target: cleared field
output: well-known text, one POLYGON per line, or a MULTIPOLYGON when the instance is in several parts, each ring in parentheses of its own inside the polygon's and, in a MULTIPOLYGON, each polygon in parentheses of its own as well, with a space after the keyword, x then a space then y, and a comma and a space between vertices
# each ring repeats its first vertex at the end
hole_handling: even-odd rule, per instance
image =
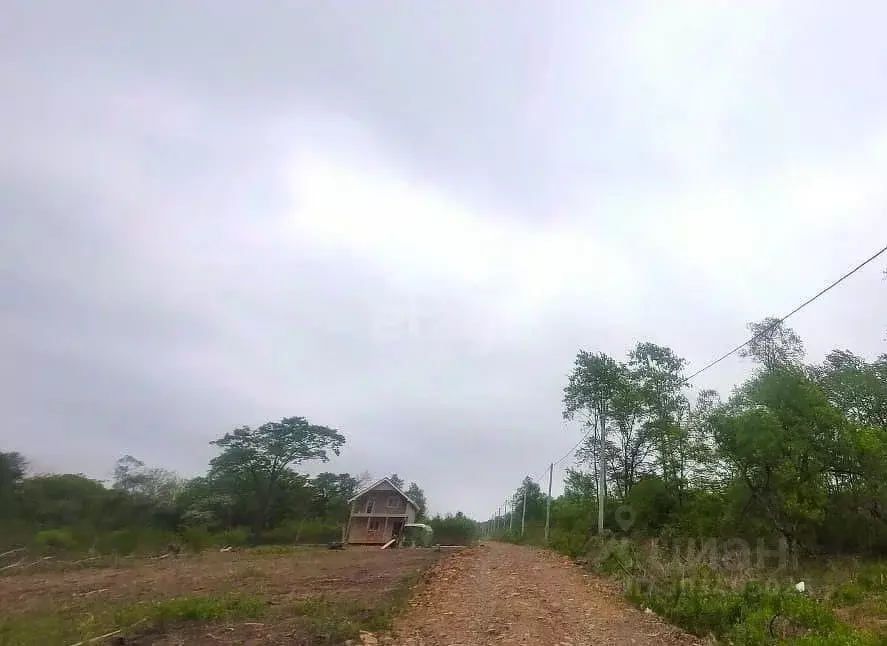
POLYGON ((340 551, 305 549, 265 550, 259 549, 134 561, 121 567, 94 567, 56 571, 26 572, 0 577, 0 646, 70 645, 121 630, 97 643, 153 645, 192 644, 336 644, 356 635, 359 629, 385 629, 394 608, 404 601, 410 585, 443 554, 429 549, 351 549, 340 551))

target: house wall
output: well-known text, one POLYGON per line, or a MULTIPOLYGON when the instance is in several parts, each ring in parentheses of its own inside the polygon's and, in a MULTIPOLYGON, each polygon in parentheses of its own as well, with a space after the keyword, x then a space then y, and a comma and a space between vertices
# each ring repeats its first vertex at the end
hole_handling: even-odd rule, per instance
POLYGON ((351 512, 353 514, 358 514, 371 513, 375 515, 396 514, 403 514, 408 513, 408 509, 413 512, 413 519, 415 516, 415 510, 401 495, 390 489, 383 489, 380 487, 372 491, 368 492, 353 502, 351 512), (372 512, 367 512, 367 505, 369 500, 373 500, 372 512))
POLYGON ((348 536, 348 543, 379 544, 383 544, 391 540, 395 521, 403 523, 409 522, 402 518, 383 517, 356 517, 352 518, 348 536), (370 531, 371 521, 377 525, 376 531, 370 531))
POLYGON ((370 491, 357 498, 351 505, 351 514, 350 523, 346 540, 350 543, 359 543, 382 544, 388 542, 392 537, 392 532, 395 520, 405 524, 415 522, 417 511, 404 497, 384 481, 370 491), (374 501, 370 512, 366 511, 369 500, 374 501), (377 530, 370 532, 371 518, 374 526, 378 526, 377 530))

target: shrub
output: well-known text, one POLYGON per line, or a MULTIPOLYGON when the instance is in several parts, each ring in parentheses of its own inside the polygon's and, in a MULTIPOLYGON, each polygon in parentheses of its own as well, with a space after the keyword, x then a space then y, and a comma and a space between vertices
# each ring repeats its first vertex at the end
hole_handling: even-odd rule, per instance
POLYGON ((233 528, 216 535, 216 543, 221 546, 230 546, 234 547, 245 546, 250 542, 251 532, 245 528, 233 528))
POLYGON ((458 512, 456 515, 448 515, 445 517, 438 516, 428 521, 434 532, 433 542, 440 544, 469 545, 475 540, 477 533, 477 526, 475 522, 458 512))
POLYGON ((857 583, 845 583, 834 590, 831 596, 832 600, 840 604, 857 604, 865 598, 865 589, 857 583))
POLYGON ((572 557, 576 557, 581 556, 587 553, 587 549, 588 539, 585 533, 556 529, 552 529, 550 534, 549 547, 554 550, 572 557))
POLYGON ((66 529, 50 529, 38 532, 35 537, 35 543, 42 548, 46 548, 64 550, 74 550, 77 546, 77 542, 70 531, 66 529))
POLYGON ((212 545, 212 536, 208 529, 204 526, 191 526, 185 528, 182 532, 181 536, 184 543, 194 552, 199 552, 212 545))
POLYGON ((271 544, 321 544, 341 539, 342 530, 340 525, 332 524, 319 520, 307 519, 302 521, 290 521, 279 526, 262 533, 260 539, 262 543, 271 544))

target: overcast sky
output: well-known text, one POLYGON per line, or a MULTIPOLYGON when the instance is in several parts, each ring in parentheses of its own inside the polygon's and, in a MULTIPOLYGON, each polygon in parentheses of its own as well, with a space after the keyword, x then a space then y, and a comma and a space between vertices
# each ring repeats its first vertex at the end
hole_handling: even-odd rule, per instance
MULTIPOLYGON (((561 391, 578 348, 621 356, 640 339, 668 344, 696 368, 745 339, 747 321, 784 313, 887 242, 887 5, 875 1, 611 2, 516 0, 23 1, 8 0, 0 11, 0 283, 3 313, 0 331, 0 449, 22 451, 38 470, 66 470, 105 478, 123 453, 190 475, 203 471, 214 452, 208 442, 234 427, 297 414, 341 430, 349 440, 341 456, 322 469, 400 475, 424 485, 432 510, 486 517, 527 474, 537 474, 574 444, 580 431, 561 421, 561 391)), ((882 259, 792 319, 814 361, 835 346, 872 357, 885 350, 887 295, 882 259)), ((728 391, 751 367, 735 358, 704 374, 693 385, 728 391)))

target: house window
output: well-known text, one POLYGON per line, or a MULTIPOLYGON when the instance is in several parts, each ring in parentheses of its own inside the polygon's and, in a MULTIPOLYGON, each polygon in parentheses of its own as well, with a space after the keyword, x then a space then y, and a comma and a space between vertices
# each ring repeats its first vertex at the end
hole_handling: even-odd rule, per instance
POLYGON ((398 496, 394 495, 388 497, 387 502, 387 507, 390 509, 398 509, 400 506, 400 500, 398 496))
POLYGON ((366 502, 365 513, 369 514, 373 513, 374 507, 374 503, 375 501, 373 497, 369 497, 366 502))
POLYGON ((368 522, 368 533, 374 533, 378 532, 381 526, 381 520, 377 518, 371 518, 368 522))

